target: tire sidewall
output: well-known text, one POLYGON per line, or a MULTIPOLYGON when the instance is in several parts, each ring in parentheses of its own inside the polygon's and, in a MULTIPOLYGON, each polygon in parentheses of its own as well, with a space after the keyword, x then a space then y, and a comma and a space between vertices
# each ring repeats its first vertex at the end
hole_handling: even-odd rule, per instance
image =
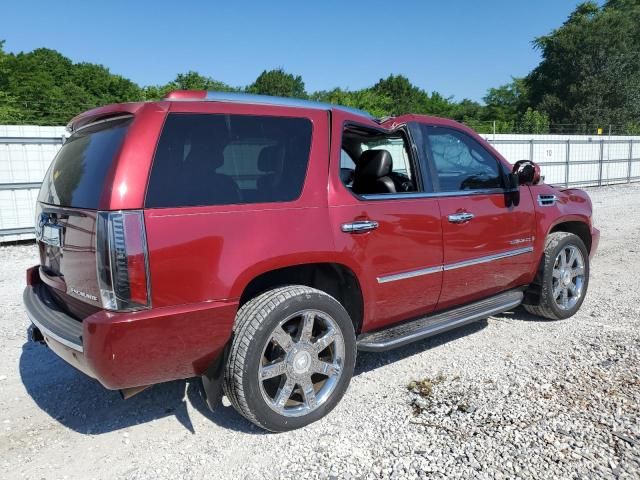
POLYGON ((585 298, 588 290, 590 272, 589 255, 584 243, 577 235, 569 234, 566 237, 562 238, 552 250, 547 255, 543 279, 545 283, 546 301, 548 308, 550 308, 558 319, 565 319, 571 317, 580 309, 585 298), (570 309, 565 310, 560 308, 556 303, 553 297, 553 269, 556 258, 562 249, 570 245, 576 246, 580 251, 583 257, 585 273, 581 296, 577 303, 570 309))
POLYGON ((318 420, 330 412, 340 400, 346 391, 353 374, 356 356, 356 348, 355 335, 352 322, 345 309, 334 299, 328 295, 314 292, 295 296, 287 299, 276 306, 267 316, 256 331, 243 366, 243 387, 248 408, 264 428, 273 431, 285 431, 299 428, 318 420), (276 325, 285 318, 303 309, 314 309, 327 313, 335 320, 343 335, 345 350, 345 355, 342 374, 333 392, 328 400, 311 413, 300 417, 285 417, 272 410, 263 398, 258 378, 258 372, 264 347, 276 325))

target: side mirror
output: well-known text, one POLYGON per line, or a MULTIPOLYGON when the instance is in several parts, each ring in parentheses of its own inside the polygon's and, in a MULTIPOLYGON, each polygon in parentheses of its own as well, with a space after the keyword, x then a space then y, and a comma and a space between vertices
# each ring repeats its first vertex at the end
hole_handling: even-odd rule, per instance
POLYGON ((540 168, 537 164, 529 160, 520 160, 515 163, 513 167, 512 174, 517 176, 519 185, 535 185, 539 183, 541 179, 540 168))

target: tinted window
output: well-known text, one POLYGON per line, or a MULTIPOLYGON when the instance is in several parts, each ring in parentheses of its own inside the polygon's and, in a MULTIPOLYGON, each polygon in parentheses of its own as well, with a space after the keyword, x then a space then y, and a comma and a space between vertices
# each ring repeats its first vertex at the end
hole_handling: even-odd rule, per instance
POLYGON ((64 144, 53 161, 43 181, 38 199, 42 202, 63 206, 92 209, 98 209, 100 199, 104 186, 107 173, 121 145, 132 117, 127 117, 114 120, 105 121, 85 128, 71 135, 64 144))
POLYGON ((146 201, 146 207, 169 207, 291 201, 299 197, 303 185, 309 157, 312 127, 308 119, 262 116, 207 114, 170 114, 167 119, 155 155, 146 201))
POLYGON ((426 139, 425 144, 429 154, 433 161, 437 177, 436 187, 443 192, 466 190, 503 188, 502 170, 496 158, 492 155, 479 143, 468 135, 452 129, 437 127, 424 127, 423 135, 426 139))

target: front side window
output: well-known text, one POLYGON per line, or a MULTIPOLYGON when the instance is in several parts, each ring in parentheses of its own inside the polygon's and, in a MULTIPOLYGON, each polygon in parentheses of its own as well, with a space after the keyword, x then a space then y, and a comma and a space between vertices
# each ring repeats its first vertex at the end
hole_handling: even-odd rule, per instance
POLYGON ((306 174, 311 144, 312 124, 308 119, 264 116, 214 114, 183 114, 175 113, 168 116, 159 141, 152 168, 146 200, 146 207, 175 207, 293 201, 300 196, 306 174))
POLYGON ((388 133, 353 126, 346 128, 343 134, 341 157, 341 176, 343 183, 355 193, 360 195, 405 193, 418 191, 418 183, 404 135, 398 132, 388 133))
POLYGON ((450 128, 423 126, 423 137, 427 155, 432 159, 436 178, 436 189, 441 192, 449 192, 503 188, 503 173, 500 165, 496 158, 492 155, 478 142, 464 133, 450 128))

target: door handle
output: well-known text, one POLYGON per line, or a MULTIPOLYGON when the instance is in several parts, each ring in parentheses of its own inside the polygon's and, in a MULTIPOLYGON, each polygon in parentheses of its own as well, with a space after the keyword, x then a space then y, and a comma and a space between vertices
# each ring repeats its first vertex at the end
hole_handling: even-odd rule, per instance
POLYGON ((379 225, 378 221, 365 220, 360 221, 356 221, 342 224, 341 228, 342 232, 347 233, 360 233, 377 229, 379 225))
POLYGON ((451 223, 459 224, 468 222, 474 218, 474 214, 467 212, 459 212, 461 213, 457 213, 448 215, 448 221, 451 223))

